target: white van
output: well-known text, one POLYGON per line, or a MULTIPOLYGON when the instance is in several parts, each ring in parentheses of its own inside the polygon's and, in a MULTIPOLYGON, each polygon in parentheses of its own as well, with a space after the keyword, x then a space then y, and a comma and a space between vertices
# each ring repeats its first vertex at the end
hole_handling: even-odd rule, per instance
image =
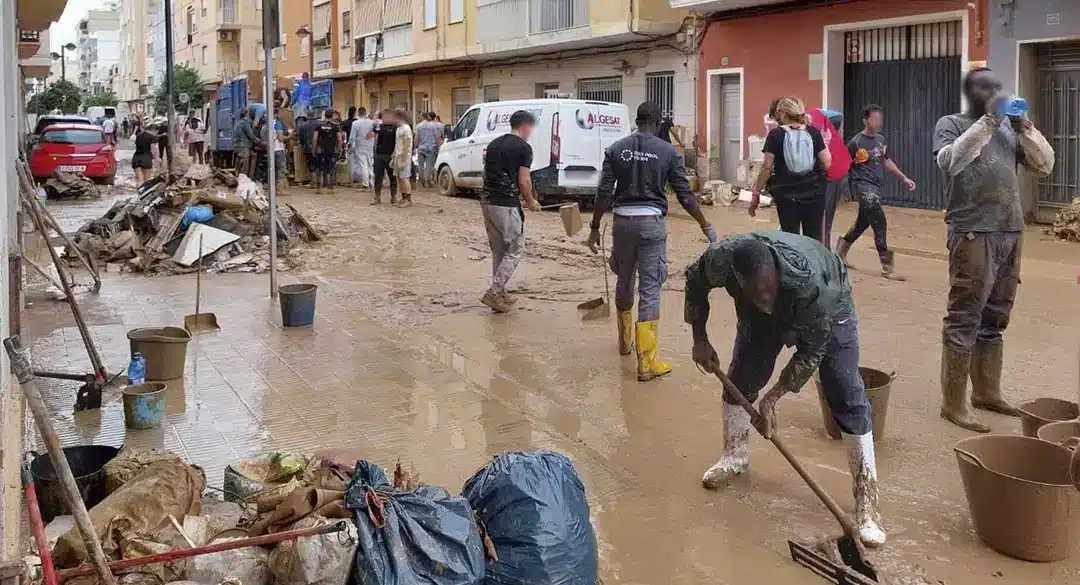
POLYGON ((627 107, 622 104, 572 99, 549 98, 541 99, 492 102, 475 105, 462 116, 442 145, 435 162, 440 193, 444 195, 455 195, 461 189, 482 189, 484 155, 488 144, 495 138, 510 132, 510 116, 520 109, 534 114, 537 122, 529 141, 533 151, 532 179, 538 200, 566 198, 592 200, 595 196, 600 178, 604 152, 607 147, 630 133, 630 121, 627 107))

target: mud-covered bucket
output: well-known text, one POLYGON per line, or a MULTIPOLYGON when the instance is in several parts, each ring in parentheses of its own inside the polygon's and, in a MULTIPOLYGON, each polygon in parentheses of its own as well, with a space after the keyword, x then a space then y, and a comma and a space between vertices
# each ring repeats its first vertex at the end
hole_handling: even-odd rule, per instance
POLYGON ((1050 562, 1063 560, 1075 554, 1080 546, 1080 492, 1075 487, 1070 476, 1070 464, 1073 453, 1064 447, 1034 438, 1012 435, 984 435, 959 441, 954 447, 975 531, 981 540, 996 551, 1012 557, 1035 562, 1050 562))
MULTIPOLYGON (((81 497, 88 509, 105 499, 108 494, 104 465, 115 458, 119 451, 117 447, 101 445, 82 445, 62 448, 73 475, 81 497)), ((71 514, 63 487, 48 455, 31 452, 34 456, 30 464, 30 469, 38 496, 40 511, 43 519, 46 523, 58 516, 71 514)))
POLYGON ((164 380, 183 377, 185 365, 187 345, 192 338, 191 333, 184 329, 175 327, 160 327, 156 328, 140 328, 129 331, 127 335, 130 342, 130 350, 132 354, 138 352, 146 359, 146 380, 164 380))
POLYGON ((165 411, 165 393, 167 388, 166 384, 159 382, 147 382, 125 387, 121 390, 125 423, 126 428, 139 430, 150 429, 158 426, 163 422, 165 411))
POLYGON ((317 286, 313 284, 294 284, 280 286, 278 290, 279 294, 279 301, 283 327, 294 327, 309 326, 313 324, 316 310, 316 302, 317 286))
POLYGON ((1080 421, 1074 420, 1049 423, 1041 427, 1037 432, 1037 436, 1039 439, 1063 446, 1070 449, 1075 449, 1080 443, 1080 421))
POLYGON ((1022 404, 1019 408, 1023 435, 1029 437, 1037 437, 1038 430, 1043 426, 1049 423, 1077 419, 1080 415, 1080 408, 1076 402, 1054 398, 1044 397, 1022 404))
MULTIPOLYGON (((873 436, 875 441, 881 440, 885 434, 889 395, 891 390, 891 385, 896 376, 895 372, 890 374, 868 367, 860 367, 859 371, 864 383, 871 409, 873 436)), ((825 398, 819 374, 815 374, 814 378, 825 429, 828 436, 833 439, 841 439, 841 432, 834 419, 825 398)))

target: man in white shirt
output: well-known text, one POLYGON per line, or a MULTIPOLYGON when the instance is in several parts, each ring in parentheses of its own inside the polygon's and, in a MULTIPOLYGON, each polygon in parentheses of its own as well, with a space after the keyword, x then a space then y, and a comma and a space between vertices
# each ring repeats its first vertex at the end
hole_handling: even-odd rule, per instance
POLYGON ((114 145, 116 144, 116 131, 117 127, 115 119, 113 115, 109 115, 104 121, 102 126, 106 141, 107 144, 114 145))
POLYGON ((396 130, 395 141, 395 147, 391 163, 397 174, 401 199, 397 206, 403 208, 412 206, 410 177, 412 173, 413 133, 408 121, 406 111, 397 108, 394 112, 394 117, 398 125, 396 130))
POLYGON ((372 185, 373 171, 373 162, 375 142, 375 121, 368 117, 365 108, 361 107, 357 112, 357 119, 352 123, 348 140, 348 145, 352 183, 359 183, 362 189, 370 189, 372 185))

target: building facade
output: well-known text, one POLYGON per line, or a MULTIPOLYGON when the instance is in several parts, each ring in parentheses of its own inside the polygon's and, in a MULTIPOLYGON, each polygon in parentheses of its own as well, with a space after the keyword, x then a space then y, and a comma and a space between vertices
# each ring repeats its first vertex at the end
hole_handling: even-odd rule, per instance
POLYGON ((120 58, 117 75, 114 80, 114 91, 119 101, 129 104, 131 111, 138 112, 146 89, 148 73, 147 64, 147 49, 149 5, 147 0, 120 0, 118 7, 120 26, 120 58))
POLYGON ((166 58, 165 9, 164 0, 148 0, 147 13, 147 26, 145 44, 146 49, 145 66, 147 73, 145 91, 141 92, 145 98, 150 98, 160 85, 164 83, 167 59, 166 58))
POLYGON ((113 74, 121 58, 120 19, 118 6, 114 4, 102 10, 90 10, 87 14, 77 25, 77 57, 79 62, 78 83, 83 90, 94 95, 101 95, 113 89, 113 74))
POLYGON ((749 156, 750 136, 763 136, 763 120, 772 98, 797 95, 810 107, 825 107, 845 113, 845 138, 861 130, 861 109, 872 103, 884 106, 891 156, 920 187, 911 193, 890 181, 884 198, 893 205, 940 209, 946 205, 941 176, 931 157, 934 125, 940 116, 961 111, 961 77, 974 64, 983 64, 988 54, 987 22, 990 18, 986 0, 879 0, 782 2, 734 0, 671 0, 673 4, 710 15, 700 48, 697 98, 698 172, 715 179, 736 180, 738 161, 749 156))
POLYGON ((989 32, 990 48, 988 65, 1002 76, 1006 88, 1026 98, 1029 103, 1031 117, 1055 149, 1056 163, 1053 173, 1047 178, 1024 177, 1023 188, 1025 209, 1029 217, 1041 222, 1052 222, 1061 208, 1080 195, 1080 3, 1069 0, 993 0, 989 32))

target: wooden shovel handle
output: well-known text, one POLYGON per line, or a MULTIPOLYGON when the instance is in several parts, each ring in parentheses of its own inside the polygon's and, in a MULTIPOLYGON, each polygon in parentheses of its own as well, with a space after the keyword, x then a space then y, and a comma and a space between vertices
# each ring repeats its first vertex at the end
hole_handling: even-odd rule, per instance
MULTIPOLYGON (((841 525, 846 533, 856 544, 862 557, 866 558, 855 523, 839 506, 836 502, 812 476, 791 451, 786 446, 774 432, 769 439, 777 449, 841 525)), ((726 394, 734 399, 750 416, 756 429, 761 433, 759 426, 762 418, 758 411, 722 371, 717 370, 713 373, 722 382, 726 394)))

